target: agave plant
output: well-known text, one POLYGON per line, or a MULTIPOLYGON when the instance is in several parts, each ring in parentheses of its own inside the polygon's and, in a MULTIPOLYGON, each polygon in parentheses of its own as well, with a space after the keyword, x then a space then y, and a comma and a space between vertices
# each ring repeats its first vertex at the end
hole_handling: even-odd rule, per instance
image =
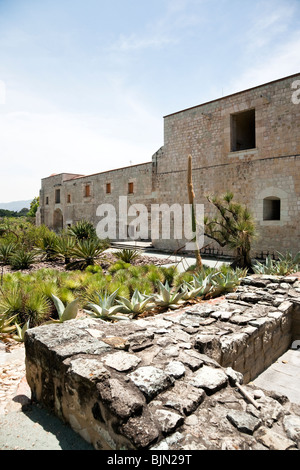
POLYGON ((109 295, 106 291, 101 297, 101 294, 98 294, 98 304, 92 303, 90 302, 86 305, 92 310, 84 310, 84 312, 96 318, 100 319, 104 321, 111 321, 128 320, 128 316, 116 315, 121 312, 121 308, 120 304, 115 303, 118 290, 109 295))
POLYGON ((240 270, 234 271, 235 270, 228 271, 226 274, 219 272, 211 276, 212 284, 211 293, 213 297, 217 297, 223 294, 231 292, 239 285, 240 281, 240 270))
POLYGON ((183 294, 183 300, 188 301, 197 298, 203 298, 208 294, 211 289, 212 285, 211 274, 205 277, 199 276, 197 278, 194 274, 192 282, 184 282, 181 287, 183 294))
POLYGON ((14 324, 13 326, 12 324, 15 320, 17 316, 18 315, 9 316, 5 314, 0 314, 0 335, 3 334, 5 335, 14 332, 16 328, 14 324))
POLYGON ((299 270, 300 268, 300 251, 294 256, 289 252, 284 254, 277 252, 279 260, 273 260, 270 254, 266 258, 265 263, 261 263, 257 261, 253 268, 255 274, 262 274, 281 275, 285 275, 290 274, 299 270))
POLYGON ((13 336, 13 339, 19 342, 24 342, 25 336, 26 331, 29 329, 29 319, 21 328, 16 322, 15 325, 17 333, 17 334, 13 336))
POLYGON ((66 306, 63 303, 59 298, 52 294, 52 298, 56 308, 58 315, 59 319, 58 320, 54 319, 50 319, 50 323, 62 323, 62 322, 70 320, 75 319, 78 313, 79 301, 77 298, 66 306))
POLYGON ((179 308, 184 302, 183 299, 184 293, 179 291, 179 287, 175 289, 172 289, 167 282, 163 285, 161 281, 158 281, 158 293, 154 294, 154 300, 155 304, 159 307, 175 309, 179 308))
POLYGON ((140 314, 147 310, 149 310, 154 307, 154 304, 149 303, 154 300, 154 296, 150 296, 141 293, 136 289, 133 294, 130 301, 126 297, 119 296, 117 303, 122 307, 120 311, 131 316, 131 318, 136 318, 140 314))

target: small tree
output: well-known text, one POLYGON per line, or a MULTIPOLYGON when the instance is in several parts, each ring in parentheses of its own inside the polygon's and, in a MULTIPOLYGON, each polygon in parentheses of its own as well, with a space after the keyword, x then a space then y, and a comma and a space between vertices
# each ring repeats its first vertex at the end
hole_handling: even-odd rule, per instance
POLYGON ((39 206, 39 197, 35 197, 31 202, 30 204, 30 208, 26 215, 29 217, 35 217, 39 206))
POLYGON ((215 240, 221 247, 227 246, 235 251, 235 259, 231 266, 235 267, 252 269, 251 256, 250 258, 251 244, 256 234, 255 223, 253 217, 247 208, 241 204, 233 202, 234 195, 228 191, 222 198, 207 196, 208 201, 214 205, 218 212, 218 215, 211 219, 205 216, 204 223, 205 235, 211 239, 215 240))

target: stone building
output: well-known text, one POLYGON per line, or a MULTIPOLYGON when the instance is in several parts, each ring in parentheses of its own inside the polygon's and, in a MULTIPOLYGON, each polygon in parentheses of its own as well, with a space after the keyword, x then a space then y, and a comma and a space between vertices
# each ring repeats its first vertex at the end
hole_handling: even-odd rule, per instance
POLYGON ((43 179, 40 197, 39 221, 54 229, 60 229, 83 219, 92 221, 96 227, 100 220, 97 207, 102 204, 110 204, 116 208, 117 229, 115 239, 124 239, 133 235, 142 239, 151 239, 155 247, 165 250, 176 250, 186 243, 185 237, 176 236, 172 231, 168 237, 161 236, 164 209, 172 222, 178 214, 178 207, 188 203, 187 184, 187 156, 192 155, 194 188, 197 204, 203 204, 205 213, 212 214, 212 208, 205 198, 207 194, 222 195, 228 190, 233 192, 237 201, 246 204, 255 217, 259 234, 254 246, 254 254, 292 251, 299 252, 300 246, 300 73, 194 107, 164 117, 164 145, 152 156, 152 162, 88 176, 67 174, 55 175, 43 179), (139 218, 143 204, 148 212, 147 230, 139 231, 134 222, 135 230, 130 231, 131 222, 139 218), (134 209, 124 220, 124 207, 120 210, 120 196, 134 209), (151 213, 151 207, 162 208, 161 212, 151 213))

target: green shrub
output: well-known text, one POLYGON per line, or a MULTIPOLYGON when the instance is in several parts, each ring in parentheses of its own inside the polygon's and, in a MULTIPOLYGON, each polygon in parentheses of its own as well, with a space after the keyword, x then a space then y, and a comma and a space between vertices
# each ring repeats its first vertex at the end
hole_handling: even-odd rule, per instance
POLYGON ((22 270, 30 268, 37 260, 37 256, 34 252, 30 252, 23 248, 22 248, 15 251, 10 258, 10 264, 13 269, 18 270, 22 270))
POLYGON ((131 263, 139 258, 140 258, 142 253, 138 250, 134 249, 122 249, 114 253, 115 256, 126 263, 131 263))

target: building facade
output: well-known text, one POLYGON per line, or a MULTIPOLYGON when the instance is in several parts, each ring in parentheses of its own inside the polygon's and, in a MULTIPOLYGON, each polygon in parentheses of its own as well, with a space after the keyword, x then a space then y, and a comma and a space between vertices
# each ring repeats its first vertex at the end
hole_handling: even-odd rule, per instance
MULTIPOLYGON (((130 237, 131 220, 122 218, 125 210, 120 210, 120 197, 127 198, 128 207, 135 206, 137 212, 131 212, 132 217, 140 215, 141 205, 147 206, 148 213, 147 231, 134 233, 143 239, 149 238, 157 249, 176 251, 185 245, 187 238, 173 235, 161 236, 163 211, 173 206, 175 211, 169 211, 171 226, 179 207, 188 204, 187 179, 187 156, 192 155, 192 172, 196 204, 204 204, 204 212, 213 216, 213 207, 207 202, 206 195, 221 195, 229 191, 233 192, 235 200, 246 205, 255 217, 258 235, 253 247, 255 254, 291 251, 295 253, 300 250, 300 73, 169 115, 164 117, 164 143, 162 148, 152 156, 152 162, 88 176, 64 174, 51 176, 42 180, 38 221, 56 230, 73 224, 82 219, 89 220, 98 226, 100 218, 96 208, 102 204, 109 204, 115 207, 118 226, 115 239, 125 239, 124 234, 130 237), (159 215, 150 212, 153 205, 162 208, 159 215)), ((217 245, 207 240, 204 245, 209 251, 217 245)))

